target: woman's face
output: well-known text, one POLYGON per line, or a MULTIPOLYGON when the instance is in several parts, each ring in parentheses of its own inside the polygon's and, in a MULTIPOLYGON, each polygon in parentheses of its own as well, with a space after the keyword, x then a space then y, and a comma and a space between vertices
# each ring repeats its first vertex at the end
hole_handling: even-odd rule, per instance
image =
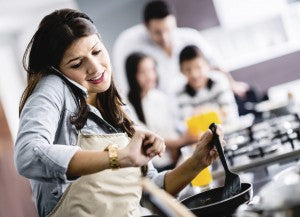
POLYGON ((64 55, 59 67, 63 74, 86 88, 89 94, 105 92, 109 88, 111 81, 112 69, 108 53, 102 42, 100 40, 97 34, 92 35, 80 38, 72 43, 70 47, 65 51, 64 55))
POLYGON ((205 86, 208 79, 207 75, 208 75, 210 69, 208 64, 207 63, 203 58, 197 57, 190 60, 183 61, 181 64, 181 70, 188 80, 189 85, 196 90, 201 88, 205 86))
POLYGON ((157 84, 157 76, 154 59, 148 57, 143 59, 142 59, 138 65, 137 77, 136 79, 142 90, 142 91, 146 92, 151 89, 155 88, 157 84))

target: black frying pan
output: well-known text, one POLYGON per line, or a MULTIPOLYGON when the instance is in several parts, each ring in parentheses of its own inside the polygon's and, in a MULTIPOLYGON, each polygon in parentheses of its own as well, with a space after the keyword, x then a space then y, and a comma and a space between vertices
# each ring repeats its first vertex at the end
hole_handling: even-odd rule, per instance
POLYGON ((224 200, 222 200, 223 187, 215 188, 189 197, 181 201, 182 205, 183 204, 189 209, 196 215, 200 217, 219 217, 230 216, 233 214, 237 207, 244 203, 246 203, 250 201, 253 195, 253 191, 251 183, 241 183, 241 192, 234 196, 224 200))
MULTIPOLYGON (((223 187, 215 188, 189 197, 181 201, 182 205, 183 204, 197 216, 200 217, 218 217, 231 216, 235 211, 241 204, 249 202, 253 196, 253 192, 252 185, 248 183, 241 183, 241 192, 234 196, 224 200, 222 200, 223 187)), ((143 217, 171 217, 175 216, 167 212, 170 211, 164 207, 164 204, 151 194, 146 195, 147 204, 145 204, 148 208, 152 210, 155 214, 143 217)))

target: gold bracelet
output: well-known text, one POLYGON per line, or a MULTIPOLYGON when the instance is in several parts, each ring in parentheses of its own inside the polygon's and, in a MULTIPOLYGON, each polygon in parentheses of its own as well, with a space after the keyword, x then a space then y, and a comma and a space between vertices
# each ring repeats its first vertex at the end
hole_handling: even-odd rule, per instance
POLYGON ((116 169, 120 168, 120 164, 118 158, 118 147, 119 149, 118 145, 110 144, 110 146, 109 144, 105 150, 107 150, 109 155, 109 162, 110 166, 112 169, 116 169))

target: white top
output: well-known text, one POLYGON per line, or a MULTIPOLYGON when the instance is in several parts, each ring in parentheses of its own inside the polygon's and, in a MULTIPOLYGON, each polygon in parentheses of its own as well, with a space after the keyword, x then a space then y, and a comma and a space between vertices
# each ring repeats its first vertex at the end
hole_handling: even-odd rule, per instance
POLYGON ((142 100, 142 109, 143 109, 147 125, 150 130, 155 132, 162 136, 163 138, 168 139, 173 139, 177 137, 177 134, 175 128, 175 124, 173 120, 173 114, 174 116, 172 109, 168 106, 170 106, 170 103, 167 96, 161 91, 156 89, 151 89, 148 93, 142 100))
POLYGON ((126 95, 128 90, 128 84, 126 76, 125 65, 126 59, 132 52, 142 52, 152 57, 156 60, 158 66, 157 69, 159 77, 159 88, 166 93, 173 95, 180 90, 186 82, 185 77, 181 74, 179 66, 179 54, 184 47, 188 45, 194 45, 198 46, 211 64, 216 66, 216 61, 212 59, 213 55, 212 50, 198 31, 190 28, 176 28, 173 32, 172 38, 173 48, 173 53, 171 57, 168 56, 163 49, 151 41, 146 28, 143 24, 139 24, 128 29, 122 32, 116 41, 113 50, 113 62, 115 77, 118 87, 122 94, 126 95))
MULTIPOLYGON (((174 112, 177 110, 172 108, 176 105, 172 105, 168 99, 167 95, 166 95, 161 91, 157 89, 151 89, 147 94, 142 100, 142 107, 144 114, 146 122, 146 128, 156 133, 165 139, 174 139, 178 137, 178 132, 177 134, 175 124, 174 117, 174 112)), ((168 154, 167 150, 161 158, 155 157, 152 161, 154 166, 161 167, 166 166, 172 163, 172 162, 169 152, 168 154)), ((132 116, 136 116, 133 118, 138 121, 137 115, 132 105, 128 103, 129 108, 132 110, 132 116)))

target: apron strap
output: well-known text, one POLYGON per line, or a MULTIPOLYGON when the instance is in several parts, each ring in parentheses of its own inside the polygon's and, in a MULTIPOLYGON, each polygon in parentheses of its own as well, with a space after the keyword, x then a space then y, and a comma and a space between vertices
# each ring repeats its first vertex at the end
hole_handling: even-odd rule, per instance
POLYGON ((118 133, 121 131, 119 131, 114 127, 108 123, 103 119, 99 117, 99 116, 94 113, 90 111, 88 113, 88 118, 89 118, 99 125, 100 126, 102 127, 103 125, 105 126, 109 126, 108 128, 110 129, 107 129, 111 132, 113 129, 114 133, 118 133))

